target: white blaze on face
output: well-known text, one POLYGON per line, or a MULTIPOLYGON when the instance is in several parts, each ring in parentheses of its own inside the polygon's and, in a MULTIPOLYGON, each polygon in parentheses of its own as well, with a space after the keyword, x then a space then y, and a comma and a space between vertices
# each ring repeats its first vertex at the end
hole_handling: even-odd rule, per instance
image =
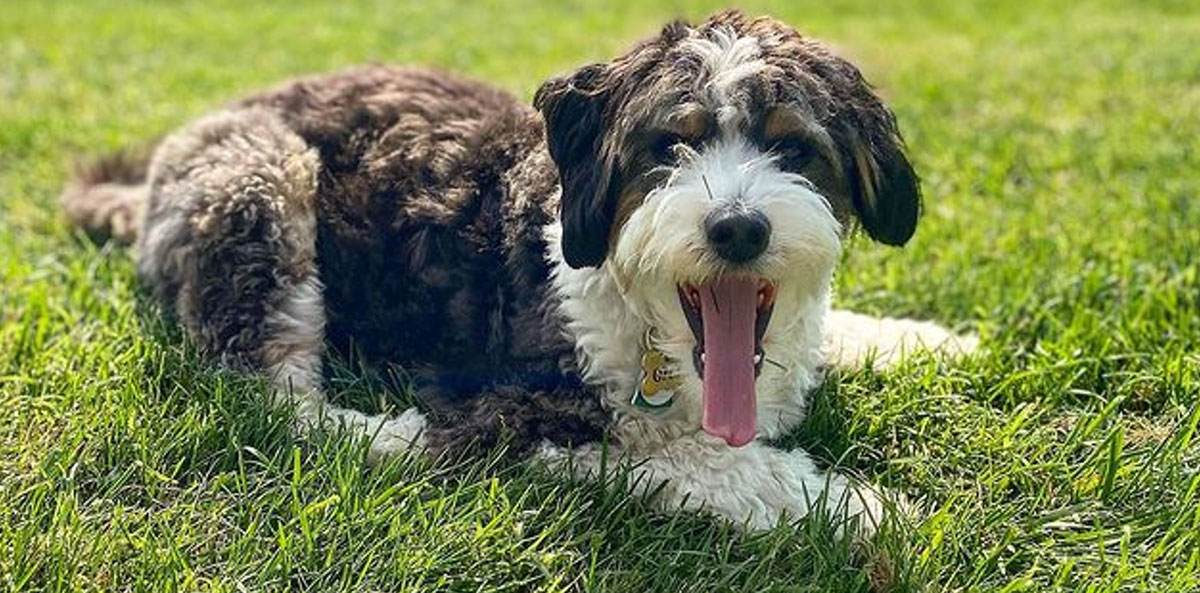
POLYGON ((696 36, 682 42, 682 48, 700 57, 708 76, 704 89, 711 94, 709 98, 718 107, 729 106, 731 93, 739 82, 760 72, 766 65, 761 56, 761 47, 757 38, 750 36, 739 36, 730 29, 716 29, 712 38, 696 36))

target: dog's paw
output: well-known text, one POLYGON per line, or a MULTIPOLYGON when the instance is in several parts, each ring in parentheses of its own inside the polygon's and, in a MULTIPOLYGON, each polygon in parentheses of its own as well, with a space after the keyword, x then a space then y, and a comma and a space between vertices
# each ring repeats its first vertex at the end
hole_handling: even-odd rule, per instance
POLYGON ((893 366, 909 354, 922 350, 936 352, 944 356, 957 357, 973 353, 978 348, 979 342, 977 336, 957 334, 934 322, 899 318, 879 318, 847 311, 833 310, 826 317, 823 347, 827 361, 841 368, 857 368, 870 361, 875 369, 883 369, 893 366))
POLYGON ((404 454, 424 446, 423 434, 426 427, 426 418, 416 408, 410 408, 397 417, 383 420, 375 431, 368 452, 368 463, 375 464, 387 458, 404 454))
POLYGON ((855 543, 868 542, 879 529, 891 509, 890 504, 886 502, 878 489, 869 485, 857 483, 848 484, 840 501, 829 500, 829 515, 839 537, 850 536, 855 543))
POLYGON ((374 465, 392 457, 425 448, 424 434, 426 426, 426 417, 413 407, 394 418, 383 415, 367 415, 355 410, 330 406, 302 411, 296 415, 297 427, 301 434, 342 434, 353 437, 368 439, 367 462, 374 465))

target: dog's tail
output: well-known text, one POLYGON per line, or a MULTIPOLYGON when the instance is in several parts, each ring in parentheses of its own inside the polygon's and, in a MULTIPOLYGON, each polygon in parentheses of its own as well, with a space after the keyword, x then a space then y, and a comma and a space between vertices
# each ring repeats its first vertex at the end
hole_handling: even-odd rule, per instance
POLYGON ((147 176, 153 147, 126 149, 76 166, 73 178, 61 196, 60 201, 70 222, 84 230, 96 243, 112 240, 125 245, 132 244, 136 238, 149 194, 147 176))

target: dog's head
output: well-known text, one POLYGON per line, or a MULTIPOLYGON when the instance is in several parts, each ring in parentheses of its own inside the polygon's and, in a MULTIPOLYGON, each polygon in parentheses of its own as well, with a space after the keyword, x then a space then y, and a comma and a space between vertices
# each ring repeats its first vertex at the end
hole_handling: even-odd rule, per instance
POLYGON ((827 47, 770 18, 751 19, 733 11, 720 13, 696 27, 677 22, 612 62, 592 65, 543 84, 534 101, 545 118, 548 147, 561 177, 562 258, 573 268, 607 266, 622 286, 629 302, 670 341, 688 343, 697 376, 703 379, 703 428, 738 446, 755 437, 755 384, 772 347, 824 303, 843 237, 855 223, 883 244, 902 245, 912 236, 920 209, 919 187, 892 115, 852 64, 834 55, 827 47))

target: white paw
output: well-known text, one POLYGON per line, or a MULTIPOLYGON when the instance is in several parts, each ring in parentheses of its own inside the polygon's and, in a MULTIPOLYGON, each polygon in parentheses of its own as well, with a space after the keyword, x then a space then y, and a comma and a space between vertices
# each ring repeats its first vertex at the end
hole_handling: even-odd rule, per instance
POLYGON ((376 430, 368 451, 368 463, 375 464, 389 457, 404 454, 415 449, 423 447, 423 435, 426 425, 426 419, 416 408, 410 408, 397 417, 385 420, 376 430))
POLYGON ((426 417, 413 407, 393 419, 383 414, 370 416, 355 410, 329 406, 301 407, 297 409, 296 427, 301 435, 315 431, 330 433, 342 431, 348 436, 370 439, 367 458, 368 463, 376 464, 390 457, 401 455, 424 446, 423 434, 426 426, 426 417))
POLYGON ((977 349, 979 341, 976 336, 956 334, 935 322, 896 318, 879 318, 845 311, 833 310, 826 317, 823 345, 827 361, 842 368, 856 368, 870 360, 875 369, 884 369, 894 365, 909 354, 922 350, 936 352, 946 356, 955 357, 970 354, 977 349))
POLYGON ((838 524, 838 534, 844 534, 849 530, 856 541, 866 541, 872 537, 884 520, 887 508, 879 491, 874 487, 863 484, 855 484, 846 489, 845 504, 834 517, 838 524))

